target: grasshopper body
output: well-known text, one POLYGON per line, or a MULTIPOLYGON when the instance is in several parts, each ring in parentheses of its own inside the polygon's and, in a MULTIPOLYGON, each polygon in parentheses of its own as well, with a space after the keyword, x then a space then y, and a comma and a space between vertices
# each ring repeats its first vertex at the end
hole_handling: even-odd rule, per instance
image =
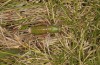
POLYGON ((29 28, 30 33, 31 33, 35 35, 40 35, 50 33, 57 33, 61 31, 61 29, 59 27, 55 26, 36 26, 29 28))

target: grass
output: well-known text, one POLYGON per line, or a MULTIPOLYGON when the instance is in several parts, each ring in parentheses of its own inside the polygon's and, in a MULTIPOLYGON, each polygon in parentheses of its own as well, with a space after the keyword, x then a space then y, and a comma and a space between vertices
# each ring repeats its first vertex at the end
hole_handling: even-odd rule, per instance
POLYGON ((50 0, 46 1, 46 0, 41 1, 29 0, 30 1, 24 0, 18 0, 20 1, 14 0, 0 0, 0 65, 99 65, 100 63, 100 18, 100 4, 99 0, 54 0, 50 0), (41 35, 33 35, 35 34, 28 33, 28 28, 30 28, 35 26, 39 26, 41 25, 52 26, 56 26, 61 28, 61 32, 51 33, 49 33, 41 35), (23 30, 19 30, 20 26, 23 26, 23 30))

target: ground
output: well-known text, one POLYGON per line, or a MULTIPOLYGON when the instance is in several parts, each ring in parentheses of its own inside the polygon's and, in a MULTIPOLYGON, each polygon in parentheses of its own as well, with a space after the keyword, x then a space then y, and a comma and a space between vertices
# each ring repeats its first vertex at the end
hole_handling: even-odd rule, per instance
POLYGON ((0 65, 99 65, 100 63, 100 4, 99 0, 0 0, 0 65))

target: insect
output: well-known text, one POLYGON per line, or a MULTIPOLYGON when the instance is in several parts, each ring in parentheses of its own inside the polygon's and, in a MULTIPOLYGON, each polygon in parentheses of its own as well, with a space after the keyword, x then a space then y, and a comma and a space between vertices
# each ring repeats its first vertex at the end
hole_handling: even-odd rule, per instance
POLYGON ((19 29, 27 29, 28 28, 29 33, 31 33, 35 35, 40 35, 50 33, 57 33, 61 31, 61 28, 57 26, 49 26, 41 25, 39 26, 31 26, 33 27, 24 26, 23 28, 23 26, 19 29))

